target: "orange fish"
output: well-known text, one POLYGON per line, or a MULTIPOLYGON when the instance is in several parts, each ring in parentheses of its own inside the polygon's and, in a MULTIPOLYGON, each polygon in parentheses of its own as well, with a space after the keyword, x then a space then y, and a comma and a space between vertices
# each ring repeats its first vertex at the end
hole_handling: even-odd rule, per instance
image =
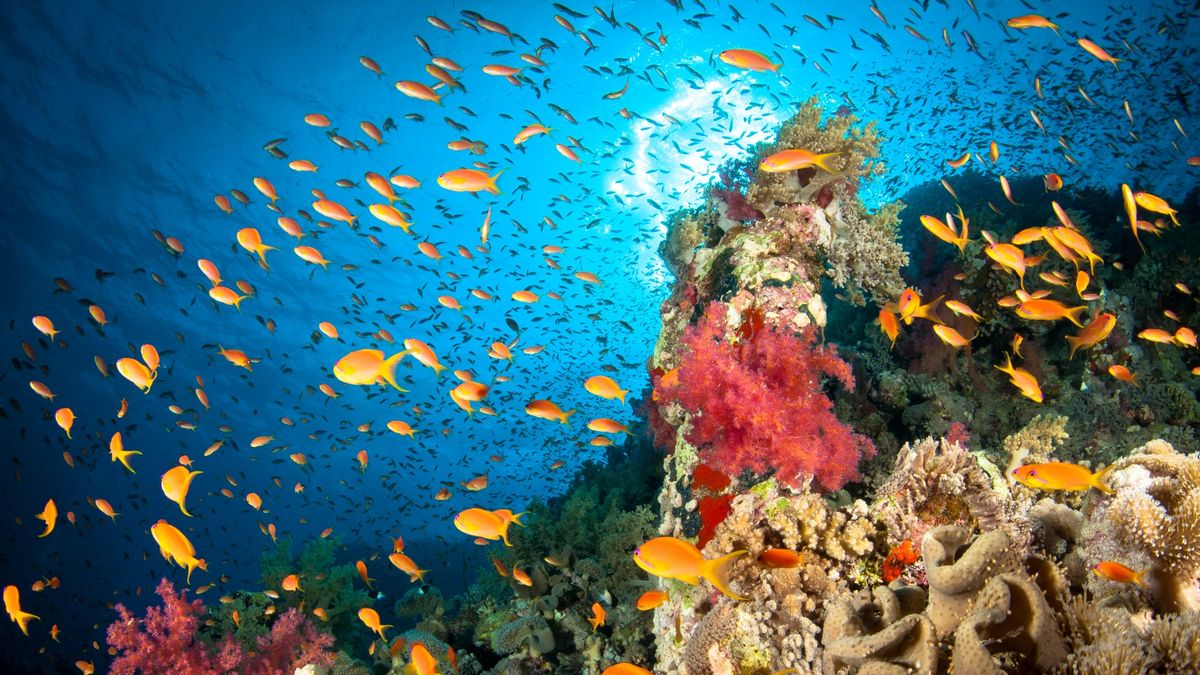
POLYGON ((590 421, 587 426, 589 430, 605 433, 630 433, 627 426, 609 418, 598 418, 590 421))
POLYGON ((438 671, 437 661, 423 644, 419 643, 414 643, 411 649, 410 656, 411 666, 416 675, 435 675, 438 671))
POLYGON ((609 667, 602 671, 601 675, 654 675, 651 671, 626 662, 621 662, 609 667))
POLYGON ((1011 361, 1011 356, 1006 353, 1006 361, 1004 365, 994 367, 1010 376, 1010 382, 1020 390, 1021 394, 1038 403, 1042 403, 1043 399, 1043 394, 1037 381, 1032 374, 1022 368, 1014 368, 1011 361))
POLYGON ((361 560, 357 560, 355 566, 360 576, 368 587, 371 588, 371 583, 376 579, 369 578, 366 564, 361 560))
POLYGON ((1114 378, 1128 383, 1137 386, 1136 377, 1127 367, 1117 364, 1113 364, 1108 367, 1107 372, 1114 378))
POLYGON ((1104 579, 1120 583, 1134 583, 1144 588, 1149 587, 1145 580, 1148 569, 1141 572, 1136 572, 1122 563, 1107 560, 1093 564, 1090 568, 1096 575, 1104 579))
POLYGON ((994 242, 989 244, 985 249, 985 254, 1003 268, 1011 272, 1019 277, 1021 289, 1025 288, 1023 279, 1026 268, 1026 263, 1023 251, 1011 244, 994 242))
POLYGON ((419 568, 419 567, 412 558, 405 554, 400 552, 394 552, 388 556, 388 560, 399 570, 404 573, 409 575, 411 582, 423 581, 425 575, 429 570, 419 568))
POLYGON ((62 407, 57 410, 54 415, 56 423, 59 427, 63 429, 66 434, 68 439, 71 439, 71 429, 76 418, 72 410, 67 407, 62 407))
POLYGON ((19 590, 16 585, 9 585, 4 588, 3 597, 5 609, 9 617, 13 622, 17 623, 23 634, 28 635, 28 626, 29 622, 35 619, 40 620, 40 617, 22 610, 20 605, 19 590))
POLYGON ((187 512, 185 502, 192 480, 202 472, 189 470, 186 466, 179 465, 165 472, 161 478, 161 488, 166 497, 179 505, 182 514, 191 518, 191 514, 187 512))
POLYGON ((340 359, 333 367, 334 376, 343 383, 355 385, 371 385, 385 382, 401 392, 407 391, 398 385, 395 376, 395 369, 400 360, 410 352, 406 350, 385 358, 382 350, 362 349, 350 353, 340 359))
POLYGON ((544 399, 538 399, 530 402, 525 409, 526 414, 539 418, 550 420, 556 420, 562 424, 569 425, 569 417, 575 413, 575 409, 564 412, 560 407, 551 401, 544 399))
POLYGON ((1177 217, 1177 211, 1171 208, 1165 200, 1150 193, 1144 192, 1134 192, 1133 197, 1138 206, 1152 212, 1164 215, 1168 215, 1176 226, 1180 225, 1177 217))
POLYGON ((461 168, 440 174, 437 179, 438 185, 447 190, 458 192, 473 192, 486 191, 494 195, 499 195, 500 191, 496 184, 496 180, 504 171, 503 169, 490 177, 486 172, 475 169, 461 168))
POLYGON ((760 170, 769 173, 778 173, 798 170, 817 166, 832 174, 837 172, 826 163, 831 159, 842 154, 837 152, 820 154, 801 149, 790 149, 777 152, 764 159, 759 166, 760 170))
POLYGON ((198 567, 203 570, 207 571, 207 566, 204 560, 195 557, 196 552, 192 544, 182 532, 164 520, 160 520, 150 528, 151 534, 157 544, 164 559, 186 569, 188 582, 190 583, 190 575, 194 569, 198 567))
POLYGON ((1102 61, 1110 63, 1116 68, 1118 62, 1122 60, 1111 56, 1106 51, 1090 40, 1085 38, 1079 38, 1077 44, 1094 57, 1102 61))
POLYGON ((1058 462, 1048 463, 1025 465, 1013 470, 1014 479, 1028 487, 1046 490, 1083 491, 1095 488, 1109 494, 1115 493, 1104 481, 1113 464, 1095 473, 1089 469, 1077 464, 1058 462))
POLYGON ((43 538, 49 535, 54 529, 56 524, 58 513, 57 507, 53 499, 49 499, 46 503, 41 513, 35 515, 35 518, 45 523, 46 529, 37 537, 43 538))
POLYGON ((357 613, 358 617, 362 623, 382 638, 386 640, 384 632, 388 628, 392 627, 392 625, 381 625, 381 620, 377 611, 369 607, 363 607, 357 613))
POLYGON ((1069 359, 1073 359, 1074 353, 1080 349, 1088 349, 1105 340, 1111 333, 1117 322, 1115 315, 1108 313, 1102 313, 1088 323, 1078 335, 1064 337, 1070 346, 1069 359))
POLYGON ((456 515, 454 519, 454 524, 457 529, 467 535, 492 541, 503 540, 506 546, 511 546, 508 540, 508 529, 511 523, 522 525, 520 518, 524 513, 514 514, 506 509, 491 511, 480 508, 469 508, 456 515))
POLYGON ((533 583, 532 579, 527 572, 521 570, 518 566, 514 565, 511 574, 512 574, 512 578, 520 584, 527 587, 532 587, 533 583))
POLYGON ((746 600, 733 591, 729 582, 730 569, 734 561, 741 556, 747 554, 746 550, 739 550, 712 560, 705 559, 699 550, 692 544, 673 537, 657 537, 646 542, 637 548, 633 555, 635 563, 642 569, 655 576, 672 579, 677 579, 692 585, 698 584, 701 578, 705 579, 725 595, 736 600, 746 600))
POLYGON ((1087 306, 1078 306, 1069 308, 1059 301, 1045 298, 1035 299, 1031 298, 1019 304, 1015 311, 1018 316, 1027 320, 1050 321, 1065 318, 1078 327, 1083 327, 1079 320, 1087 306))
POLYGON ((759 555, 757 559, 759 563, 766 567, 775 568, 794 568, 804 563, 804 556, 800 553, 786 549, 771 548, 765 550, 759 555))
POLYGON ((598 628, 604 624, 606 617, 606 613, 603 607, 598 603, 593 603, 592 608, 593 616, 588 619, 588 620, 592 627, 594 633, 598 628))
POLYGON ((638 610, 645 611, 652 610, 664 603, 668 598, 668 592, 660 590, 652 590, 644 592, 637 600, 636 605, 638 610))
POLYGON ((899 333, 899 323, 895 313, 885 308, 880 310, 878 320, 881 330, 890 340, 890 348, 893 348, 899 333))
POLYGON ((949 326, 942 324, 934 324, 933 329, 940 340, 951 347, 958 348, 966 347, 971 341, 966 338, 957 331, 949 326))
POLYGON ((129 464, 129 458, 133 455, 141 455, 141 451, 131 450, 125 450, 122 437, 121 432, 115 432, 111 438, 109 446, 110 458, 113 462, 121 462, 130 473, 136 473, 129 464))
POLYGON ((757 72, 770 71, 776 74, 782 65, 771 62, 766 56, 759 52, 745 49, 731 49, 720 52, 719 57, 721 61, 738 68, 757 72))
POLYGON ((1033 14, 1012 17, 1005 23, 1008 27, 1020 29, 1035 28, 1049 28, 1058 33, 1058 26, 1042 16, 1033 14))
POLYGON ((1174 342, 1174 335, 1170 332, 1166 330, 1155 328, 1149 328, 1141 331, 1137 334, 1137 337, 1152 342, 1164 344, 1170 344, 1174 342))

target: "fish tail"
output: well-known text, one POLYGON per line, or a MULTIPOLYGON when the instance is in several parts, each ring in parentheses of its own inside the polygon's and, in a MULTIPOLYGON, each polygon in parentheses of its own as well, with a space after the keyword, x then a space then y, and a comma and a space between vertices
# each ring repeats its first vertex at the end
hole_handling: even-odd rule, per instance
POLYGON ((629 390, 619 390, 617 398, 624 404, 626 396, 629 392, 629 390))
POLYGON ((423 582, 425 574, 430 570, 424 569, 418 569, 410 576, 410 583, 414 582, 419 580, 423 582))
MULTIPOLYGON (((834 158, 842 154, 841 152, 833 152, 831 153, 819 154, 813 159, 813 163, 830 173, 837 173, 834 169, 830 168, 826 162, 830 159, 834 158)), ((777 70, 779 66, 777 64, 774 69, 777 70)))
POLYGON ((1011 355, 1006 352, 1005 355, 1005 364, 1002 366, 993 366, 997 369, 1007 374, 1012 375, 1014 372, 1011 359, 1011 355))
POLYGON ((576 409, 572 409, 563 413, 560 419, 560 423, 570 426, 569 419, 570 416, 576 413, 576 409))
POLYGON ((500 191, 496 184, 496 180, 504 173, 506 169, 502 169, 498 172, 489 178, 486 184, 485 189, 490 193, 494 195, 499 195, 500 191))
POLYGON ((528 512, 521 512, 514 515, 510 517, 510 522, 515 523, 524 527, 526 525, 520 519, 523 515, 528 515, 528 512))
POLYGON ((1090 484, 1094 487, 1107 494, 1115 494, 1115 491, 1107 484, 1106 479, 1109 472, 1114 468, 1115 464, 1110 465, 1093 474, 1090 479, 1090 484))
POLYGON ((19 610, 18 610, 11 615, 13 620, 18 624, 22 632, 28 637, 28 623, 32 620, 36 619, 40 620, 39 616, 19 610))
POLYGON ((1150 588, 1145 578, 1149 573, 1151 568, 1147 568, 1139 572, 1134 575, 1133 582, 1134 583, 1144 588, 1150 588))
POLYGON ((732 599, 742 601, 748 599, 735 593, 730 585, 730 571, 733 561, 743 555, 747 554, 747 550, 738 550, 719 558, 704 561, 701 566, 700 576, 707 580, 722 593, 732 599))
POLYGON ((395 378, 395 368, 399 361, 406 355, 411 352, 408 350, 404 350, 386 359, 382 364, 380 374, 390 386, 401 392, 406 392, 407 390, 399 386, 395 378))
POLYGON ((1079 347, 1082 340, 1079 336, 1066 336, 1065 339, 1070 346, 1069 360, 1072 360, 1075 353, 1079 347))
POLYGON ((1075 326, 1082 328, 1083 326, 1079 319, 1087 308, 1087 305, 1081 305, 1067 310, 1066 316, 1075 326))

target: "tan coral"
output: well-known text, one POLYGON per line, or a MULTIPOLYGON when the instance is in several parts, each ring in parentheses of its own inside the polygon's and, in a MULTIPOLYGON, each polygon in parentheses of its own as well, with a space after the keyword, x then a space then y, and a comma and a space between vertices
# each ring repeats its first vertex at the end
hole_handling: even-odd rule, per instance
POLYGON ((1113 464, 1110 483, 1117 491, 1115 497, 1100 499, 1088 510, 1091 554, 1095 561, 1103 560, 1115 548, 1127 557, 1138 553, 1149 561, 1147 580, 1156 609, 1165 613, 1200 609, 1200 590, 1195 582, 1200 573, 1200 458, 1177 453, 1171 445, 1162 441, 1153 441, 1113 464), (1114 540, 1105 543, 1106 536, 1114 540))
POLYGON ((972 609, 977 596, 991 577, 997 574, 1017 570, 1018 561, 1009 537, 1001 531, 995 530, 983 533, 967 546, 971 533, 963 527, 941 526, 928 531, 922 541, 922 552, 929 584, 929 605, 927 612, 940 637, 951 634, 972 609))
POLYGON ((826 615, 822 639, 825 646, 823 661, 824 672, 832 674, 847 666, 858 668, 858 672, 888 672, 893 668, 900 672, 934 675, 938 670, 938 642, 933 625, 927 617, 918 613, 903 614, 902 603, 893 590, 885 587, 877 587, 874 592, 873 602, 860 597, 855 603, 843 598, 832 603, 826 615))
POLYGON ((1031 530, 1028 519, 1019 507, 985 471, 976 457, 960 444, 927 438, 901 447, 891 474, 877 491, 879 497, 871 512, 887 527, 890 545, 895 546, 907 538, 919 543, 928 527, 939 525, 956 525, 983 530, 1002 529, 1018 547, 1024 547, 1029 541, 1031 530))
POLYGON ((1016 574, 1001 574, 990 578, 976 599, 974 608, 955 629, 951 669, 955 672, 976 675, 1000 675, 1004 672, 996 662, 996 653, 1010 653, 1018 655, 1025 668, 1045 672, 1062 662, 1066 656, 1066 649, 1051 609, 1038 586, 1026 577, 1016 574))

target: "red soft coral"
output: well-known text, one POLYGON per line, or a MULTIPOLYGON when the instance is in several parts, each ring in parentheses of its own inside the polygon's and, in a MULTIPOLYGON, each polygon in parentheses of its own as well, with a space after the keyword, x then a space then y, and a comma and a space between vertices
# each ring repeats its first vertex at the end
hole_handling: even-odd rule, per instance
POLYGON ((225 672, 217 668, 204 644, 195 641, 195 634, 205 613, 201 600, 186 601, 186 591, 176 594, 173 584, 164 578, 155 590, 163 601, 162 607, 148 606, 145 619, 138 619, 122 604, 115 605, 120 617, 107 629, 107 644, 119 653, 112 663, 110 672, 117 675, 152 674, 207 675, 225 672))
POLYGON ((859 458, 873 456, 875 449, 870 439, 856 433, 833 414, 831 401, 822 390, 822 377, 832 377, 850 389, 854 386, 853 373, 832 347, 817 345, 815 331, 809 328, 796 335, 753 324, 753 330, 726 327, 724 303, 710 304, 700 322, 686 331, 682 341, 688 352, 678 372, 677 384, 656 389, 660 401, 675 400, 692 413, 692 427, 685 438, 699 449, 702 461, 732 476, 747 470, 761 475, 773 471, 780 482, 798 487, 807 476, 813 476, 819 488, 833 492, 858 477, 859 458), (731 344, 728 338, 741 333, 731 344))
POLYGON ((215 651, 196 638, 196 632, 205 614, 204 605, 200 600, 187 601, 186 591, 177 593, 170 582, 163 578, 155 591, 164 600, 161 607, 148 606, 145 619, 138 619, 121 603, 115 607, 121 617, 107 628, 107 643, 118 652, 109 672, 119 675, 217 675, 227 673, 258 675, 291 672, 310 663, 325 667, 333 664, 333 636, 318 631, 296 608, 290 609, 275 620, 268 635, 258 637, 255 651, 245 652, 231 635, 226 635, 215 651))

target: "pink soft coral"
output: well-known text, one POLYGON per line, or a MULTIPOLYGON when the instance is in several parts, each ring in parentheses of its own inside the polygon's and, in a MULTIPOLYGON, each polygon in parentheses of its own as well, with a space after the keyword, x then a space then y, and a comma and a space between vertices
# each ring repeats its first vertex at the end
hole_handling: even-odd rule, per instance
POLYGON ((205 675, 223 672, 217 669, 205 645, 195 641, 195 635, 204 614, 203 603, 199 600, 187 601, 185 592, 176 593, 173 584, 164 578, 155 590, 163 600, 162 607, 148 606, 145 619, 138 619, 122 604, 115 605, 120 617, 107 629, 107 644, 120 653, 112 663, 110 672, 117 675, 150 674, 190 674, 205 675))
POLYGON ((702 461, 731 476, 746 470, 762 475, 773 470, 779 482, 796 487, 811 475, 822 490, 834 491, 860 476, 857 467, 860 458, 872 456, 876 450, 869 439, 856 433, 833 414, 832 403, 822 390, 822 378, 829 375, 851 389, 854 385, 852 371, 831 346, 818 346, 813 328, 795 335, 766 327, 757 310, 751 310, 742 325, 728 331, 723 303, 711 303, 700 322, 687 330, 682 341, 689 351, 678 372, 677 384, 656 391, 660 400, 675 400, 692 413, 692 427, 685 439, 699 448, 702 461))
POLYGON ((205 614, 204 605, 200 600, 187 601, 186 591, 177 593, 170 581, 163 579, 155 590, 163 600, 162 607, 148 606, 145 618, 139 620, 122 604, 115 605, 120 617, 107 629, 107 643, 118 653, 109 672, 119 675, 216 675, 233 672, 254 675, 289 672, 310 663, 328 667, 333 661, 333 637, 319 631, 294 607, 275 620, 269 634, 259 637, 254 651, 246 653, 231 635, 226 635, 216 650, 196 638, 196 632, 205 614))

